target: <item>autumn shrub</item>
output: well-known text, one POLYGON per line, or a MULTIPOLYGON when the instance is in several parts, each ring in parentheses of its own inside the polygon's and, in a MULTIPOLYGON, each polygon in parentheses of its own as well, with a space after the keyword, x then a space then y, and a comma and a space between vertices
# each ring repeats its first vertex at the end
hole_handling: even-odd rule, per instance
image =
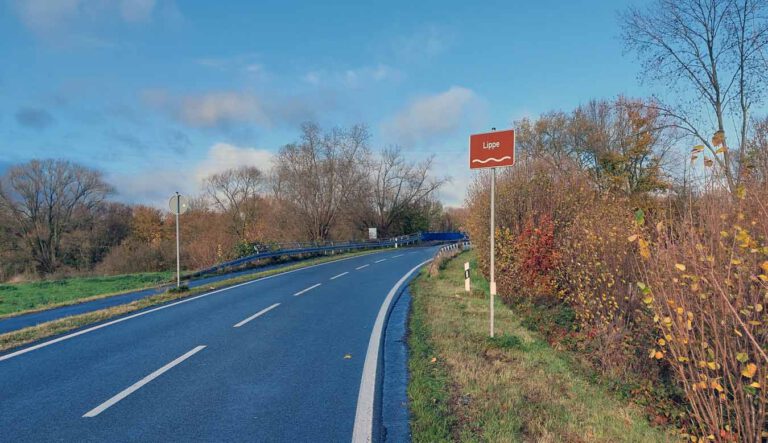
MULTIPOLYGON (((642 394, 645 403, 669 403, 669 395, 658 391, 672 391, 664 369, 655 364, 648 365, 647 348, 654 338, 651 316, 644 307, 642 294, 635 284, 639 279, 637 261, 639 257, 637 246, 643 239, 631 244, 628 240, 638 231, 634 213, 640 206, 648 213, 656 213, 657 199, 639 198, 605 192, 592 184, 585 173, 575 168, 555 168, 543 158, 523 163, 519 170, 500 175, 497 185, 498 190, 496 244, 496 277, 499 293, 503 300, 513 305, 531 328, 539 331, 556 347, 564 346, 579 351, 598 370, 630 384, 628 389, 642 394)), ((470 201, 470 231, 482 269, 487 275, 488 233, 487 193, 476 191, 470 201)), ((487 182, 479 182, 477 188, 487 190, 487 182)))
POLYGON ((163 249, 148 244, 133 240, 128 240, 115 247, 113 247, 103 260, 96 266, 96 274, 123 274, 143 272, 154 272, 168 270, 175 266, 175 255, 172 255, 167 248, 163 249))
POLYGON ((638 286, 654 322, 655 342, 647 350, 649 358, 669 365, 684 391, 692 421, 691 434, 705 439, 721 441, 763 441, 767 436, 765 383, 768 372, 768 357, 765 350, 768 343, 768 319, 765 308, 768 291, 768 211, 762 199, 766 191, 765 187, 751 186, 749 192, 742 186, 735 197, 723 192, 710 191, 681 218, 661 220, 643 234, 650 247, 647 259, 641 261, 642 279, 638 286))
POLYGON ((557 284, 560 298, 574 310, 577 327, 583 339, 582 350, 587 351, 599 368, 625 378, 629 374, 649 376, 644 351, 651 335, 649 317, 643 309, 642 297, 634 284, 637 280, 637 255, 627 240, 635 233, 636 228, 632 213, 632 204, 628 198, 608 195, 603 197, 595 193, 590 199, 584 201, 584 208, 575 215, 573 221, 562 233, 558 242, 558 248, 563 251, 558 273, 557 284))
MULTIPOLYGON (((496 190, 496 226, 500 231, 501 241, 519 236, 528 226, 535 228, 545 215, 551 222, 554 237, 568 224, 579 207, 582 193, 589 188, 587 176, 568 161, 557 163, 552 158, 527 158, 523 154, 514 168, 509 168, 498 174, 496 190)), ((481 175, 471 186, 467 199, 468 215, 466 221, 466 227, 472 239, 474 247, 479 251, 478 264, 486 275, 489 268, 488 254, 490 249, 489 222, 490 207, 489 174, 481 175)), ((497 266, 501 267, 505 266, 505 256, 501 256, 509 245, 496 243, 497 266)), ((499 291, 503 294, 503 288, 499 285, 499 291)))
POLYGON ((532 297, 538 299, 544 297, 551 297, 555 292, 554 271, 559 260, 559 254, 555 248, 554 239, 554 226, 549 214, 543 214, 537 222, 532 218, 528 219, 519 235, 514 235, 508 227, 496 230, 496 239, 499 251, 499 263, 497 283, 503 289, 502 296, 510 299, 516 297, 532 297))

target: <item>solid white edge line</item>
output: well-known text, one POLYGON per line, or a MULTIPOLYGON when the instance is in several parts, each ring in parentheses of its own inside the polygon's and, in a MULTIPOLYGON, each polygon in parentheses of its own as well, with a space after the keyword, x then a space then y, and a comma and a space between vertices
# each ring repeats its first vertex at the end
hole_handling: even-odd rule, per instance
POLYGON ((260 311, 253 315, 234 325, 233 327, 238 328, 246 324, 252 320, 262 315, 279 306, 280 304, 281 303, 276 303, 260 311))
POLYGON ((352 439, 353 443, 371 442, 373 433, 373 419, 376 383, 376 375, 378 364, 380 346, 386 318, 393 300, 403 284, 413 273, 433 259, 429 259, 419 264, 406 273, 390 290, 380 308, 372 330, 368 346, 362 374, 358 398, 352 439))
POLYGON ((321 283, 318 283, 314 285, 304 289, 294 294, 294 296, 298 296, 303 294, 321 285, 321 283))
POLYGON ((178 301, 134 314, 91 327, 77 332, 62 336, 52 340, 43 342, 2 356, 0 356, 0 362, 39 349, 91 332, 138 317, 175 306, 222 292, 232 289, 251 284, 320 266, 358 258, 387 251, 383 250, 367 254, 344 258, 340 259, 308 266, 301 268, 283 272, 249 281, 192 297, 183 299, 178 301))
POLYGON ((385 259, 381 259, 374 262, 375 263, 379 263, 387 260, 386 257, 385 259))
POLYGON ((349 272, 347 271, 330 278, 330 280, 334 280, 345 275, 349 274, 349 272))
POLYGON ((90 411, 83 415, 84 418, 88 418, 95 417, 105 410, 117 403, 142 387, 180 363, 189 358, 206 347, 207 346, 201 345, 196 347, 157 370, 140 380, 90 411))
POLYGON ((369 266, 369 264, 365 264, 365 265, 360 266, 354 269, 359 270, 360 270, 369 266))

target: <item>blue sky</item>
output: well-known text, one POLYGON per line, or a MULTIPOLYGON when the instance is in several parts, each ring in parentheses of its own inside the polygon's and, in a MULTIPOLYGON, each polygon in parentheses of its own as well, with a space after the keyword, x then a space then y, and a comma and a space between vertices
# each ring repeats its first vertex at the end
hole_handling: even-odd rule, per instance
POLYGON ((397 144, 413 159, 436 154, 438 172, 454 179, 439 195, 447 205, 460 205, 472 175, 467 169, 468 134, 510 126, 512 120, 552 110, 569 110, 590 99, 649 95, 636 79, 637 68, 631 55, 624 56, 617 14, 635 0, 469 2, 465 1, 398 1, 378 2, 139 0, 0 0, 0 167, 34 158, 64 158, 101 169, 117 190, 117 200, 161 205, 174 190, 194 194, 207 173, 248 162, 268 169, 270 157, 281 146, 296 139, 301 121, 313 120, 325 127, 363 123, 371 128, 373 148, 397 144))

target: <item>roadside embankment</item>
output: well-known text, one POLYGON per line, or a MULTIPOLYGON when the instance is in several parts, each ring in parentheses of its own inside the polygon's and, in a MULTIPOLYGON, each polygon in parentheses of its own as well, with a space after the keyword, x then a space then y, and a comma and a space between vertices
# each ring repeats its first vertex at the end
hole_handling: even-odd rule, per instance
POLYGON ((496 304, 496 338, 488 339, 488 283, 476 272, 472 272, 472 292, 468 296, 464 291, 464 261, 472 261, 472 269, 476 269, 473 252, 465 252, 446 263, 435 277, 424 270, 411 286, 413 301, 409 324, 410 378, 408 393, 411 410, 411 429, 414 442, 453 441, 551 441, 636 442, 672 441, 675 437, 664 429, 652 427, 637 406, 622 400, 600 383, 599 378, 578 364, 566 351, 555 350, 538 334, 524 327, 515 312, 501 302, 496 304))

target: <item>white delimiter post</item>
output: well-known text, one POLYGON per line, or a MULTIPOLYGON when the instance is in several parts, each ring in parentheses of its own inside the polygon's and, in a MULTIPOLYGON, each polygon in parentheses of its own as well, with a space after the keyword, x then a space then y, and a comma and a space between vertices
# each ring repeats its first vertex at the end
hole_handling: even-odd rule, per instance
POLYGON ((490 219, 490 337, 494 337, 494 302, 496 293, 495 270, 495 192, 496 168, 492 168, 490 211, 491 212, 490 219))
POLYGON ((179 227, 180 205, 180 194, 176 191, 176 201, 177 205, 175 213, 176 215, 176 247, 177 269, 177 288, 181 287, 180 286, 180 254, 179 227))

